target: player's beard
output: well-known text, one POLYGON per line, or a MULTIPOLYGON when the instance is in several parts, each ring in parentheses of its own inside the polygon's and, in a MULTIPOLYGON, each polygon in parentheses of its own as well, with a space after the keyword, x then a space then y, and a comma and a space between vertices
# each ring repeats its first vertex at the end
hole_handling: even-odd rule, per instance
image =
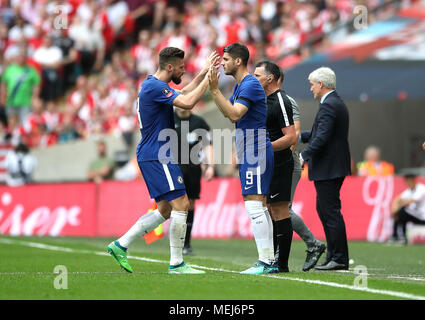
POLYGON ((236 72, 236 67, 232 66, 233 67, 228 66, 224 71, 225 74, 228 75, 235 76, 236 72))
POLYGON ((176 77, 178 76, 172 76, 172 79, 171 79, 176 85, 180 84, 182 80, 182 76, 176 77))

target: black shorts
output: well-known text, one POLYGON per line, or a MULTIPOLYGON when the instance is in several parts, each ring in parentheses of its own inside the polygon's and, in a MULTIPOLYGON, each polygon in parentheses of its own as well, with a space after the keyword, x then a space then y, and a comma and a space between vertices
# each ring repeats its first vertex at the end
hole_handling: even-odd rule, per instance
POLYGON ((199 199, 200 197, 201 184, 202 170, 200 166, 190 165, 180 165, 180 168, 182 172, 183 176, 184 183, 186 188, 186 192, 189 199, 199 199))
POLYGON ((292 176, 294 168, 294 161, 292 155, 288 160, 282 163, 275 163, 273 175, 270 185, 270 190, 267 196, 267 203, 274 203, 284 201, 291 201, 291 196, 292 176))

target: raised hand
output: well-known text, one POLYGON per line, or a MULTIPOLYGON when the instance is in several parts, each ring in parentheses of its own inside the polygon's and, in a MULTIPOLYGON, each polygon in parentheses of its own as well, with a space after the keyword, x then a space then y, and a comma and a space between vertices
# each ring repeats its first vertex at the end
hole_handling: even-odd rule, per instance
POLYGON ((215 51, 214 51, 210 53, 210 54, 207 58, 204 69, 207 70, 212 66, 213 66, 217 69, 219 68, 220 64, 220 58, 221 58, 219 54, 215 51))
POLYGON ((220 75, 220 73, 219 73, 214 65, 211 65, 208 72, 209 86, 211 91, 218 90, 218 82, 220 75))

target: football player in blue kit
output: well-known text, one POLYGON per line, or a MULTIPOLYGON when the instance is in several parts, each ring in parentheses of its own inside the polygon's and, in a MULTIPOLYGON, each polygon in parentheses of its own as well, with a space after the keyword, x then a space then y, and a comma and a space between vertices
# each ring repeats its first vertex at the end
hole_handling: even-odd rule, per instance
POLYGON ((248 72, 249 49, 244 45, 237 42, 225 47, 221 64, 226 75, 232 75, 237 82, 230 100, 226 99, 218 88, 219 73, 211 66, 209 74, 210 91, 217 106, 226 118, 235 123, 236 128, 235 141, 242 193, 246 209, 250 218, 259 257, 258 261, 250 268, 240 273, 245 274, 263 274, 280 272, 274 261, 273 228, 271 218, 266 205, 266 197, 269 192, 269 187, 273 173, 274 161, 273 149, 266 129, 267 107, 265 92, 258 80, 248 72))
POLYGON ((170 264, 168 272, 172 274, 189 274, 204 273, 204 271, 192 268, 184 263, 182 253, 186 231, 186 221, 189 204, 182 175, 177 159, 173 159, 171 149, 179 143, 172 140, 172 132, 175 135, 173 106, 184 109, 192 109, 201 98, 208 87, 208 72, 211 65, 218 69, 219 57, 214 51, 208 58, 204 67, 196 77, 178 93, 169 86, 170 81, 179 84, 185 71, 184 52, 180 49, 172 47, 165 47, 159 54, 159 64, 157 72, 153 75, 149 75, 142 85, 138 97, 138 113, 141 135, 141 139, 136 150, 138 163, 151 198, 156 200, 158 209, 141 216, 133 226, 121 237, 108 245, 108 251, 127 272, 133 271, 127 260, 127 249, 132 242, 155 228, 169 218, 170 264))

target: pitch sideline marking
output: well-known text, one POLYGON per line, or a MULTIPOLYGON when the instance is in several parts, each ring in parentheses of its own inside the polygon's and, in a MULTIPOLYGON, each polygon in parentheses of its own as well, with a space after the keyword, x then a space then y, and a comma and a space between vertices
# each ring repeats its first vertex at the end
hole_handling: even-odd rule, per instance
MULTIPOLYGON (((407 299, 420 300, 425 300, 425 296, 421 296, 397 291, 376 289, 366 288, 332 282, 288 277, 273 275, 262 275, 266 277, 294 281, 303 282, 311 284, 315 284, 351 290, 386 295, 407 299)), ((75 249, 50 245, 34 242, 18 240, 4 239, 0 238, 0 242, 8 244, 15 244, 48 250, 55 251, 61 251, 71 253, 83 253, 94 254, 104 256, 109 256, 109 254, 105 252, 84 250, 80 249, 75 249)), ((240 273, 237 271, 218 268, 214 268, 191 264, 193 267, 206 270, 230 273, 240 273)), ((129 259, 141 260, 142 261, 158 263, 170 263, 167 261, 154 259, 135 256, 128 256, 129 259)))

